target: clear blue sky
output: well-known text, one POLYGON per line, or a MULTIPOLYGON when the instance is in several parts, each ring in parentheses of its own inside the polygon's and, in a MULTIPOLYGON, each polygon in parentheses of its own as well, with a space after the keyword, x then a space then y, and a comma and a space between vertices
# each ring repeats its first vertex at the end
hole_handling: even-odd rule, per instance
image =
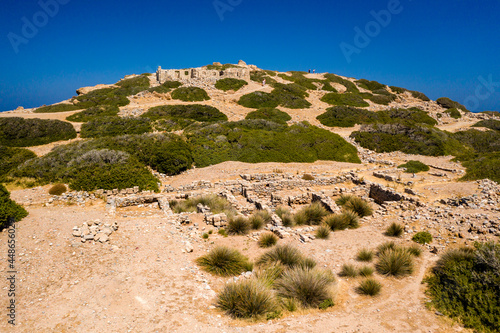
POLYGON ((79 87, 104 83, 114 83, 126 74, 154 72, 159 64, 164 68, 198 67, 215 61, 235 63, 240 59, 263 68, 283 71, 315 69, 319 72, 329 72, 357 78, 364 78, 423 92, 433 99, 446 96, 465 104, 475 111, 500 110, 500 0, 455 0, 451 1, 421 0, 380 1, 356 0, 340 1, 256 0, 112 1, 52 0, 33 1, 3 0, 0 16, 0 112, 19 106, 30 107, 54 103, 71 97, 79 87), (381 23, 376 23, 372 12, 390 12, 390 23, 386 14, 381 23), (356 38, 356 27, 369 38, 356 38), (55 1, 59 8, 55 14, 55 1))

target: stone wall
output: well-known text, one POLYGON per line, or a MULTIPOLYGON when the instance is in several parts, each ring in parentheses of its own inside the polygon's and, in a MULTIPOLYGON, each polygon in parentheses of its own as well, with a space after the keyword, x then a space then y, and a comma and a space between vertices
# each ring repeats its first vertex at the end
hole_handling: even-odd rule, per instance
POLYGON ((230 68, 223 70, 210 70, 203 67, 198 68, 180 69, 163 69, 159 66, 156 73, 157 81, 161 84, 167 81, 188 81, 198 79, 208 80, 214 82, 220 79, 227 78, 232 78, 250 81, 250 70, 247 68, 230 68))

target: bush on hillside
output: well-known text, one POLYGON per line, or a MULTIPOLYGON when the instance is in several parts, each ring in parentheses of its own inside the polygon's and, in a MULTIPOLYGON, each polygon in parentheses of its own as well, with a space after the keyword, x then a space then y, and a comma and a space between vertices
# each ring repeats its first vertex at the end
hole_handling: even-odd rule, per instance
POLYGON ((274 85, 275 89, 270 94, 274 95, 279 102, 279 105, 283 107, 292 109, 309 108, 312 104, 306 100, 305 97, 310 96, 303 87, 295 83, 285 85, 283 84, 277 83, 274 85))
POLYGON ((117 117, 100 117, 83 124, 81 128, 81 138, 93 138, 109 136, 116 136, 130 134, 141 134, 153 131, 149 120, 146 118, 139 118, 129 117, 125 118, 117 117))
POLYGON ((216 88, 223 91, 227 91, 231 90, 233 91, 237 91, 243 87, 244 86, 249 84, 244 80, 237 79, 233 78, 226 78, 224 79, 218 80, 215 85, 216 88))
POLYGON ((101 88, 76 97, 77 105, 80 109, 86 109, 92 107, 104 105, 118 106, 124 106, 129 104, 130 102, 126 96, 120 93, 124 92, 117 88, 101 88))
POLYGON ((361 87, 367 90, 375 91, 376 90, 383 89, 387 86, 376 81, 370 81, 365 79, 361 79, 354 82, 356 82, 361 87))
POLYGON ((461 104, 446 97, 441 97, 436 100, 437 104, 446 109, 448 109, 455 108, 460 109, 465 112, 469 112, 470 111, 466 109, 466 107, 461 104))
POLYGON ((318 89, 318 85, 313 84, 321 82, 321 80, 307 78, 304 76, 305 72, 298 72, 294 71, 289 75, 283 74, 279 74, 277 75, 285 80, 290 81, 304 88, 305 89, 312 90, 316 90, 318 89))
POLYGON ((292 119, 290 115, 287 113, 279 110, 275 108, 262 108, 251 112, 246 115, 245 119, 263 119, 279 123, 283 123, 283 124, 292 119))
POLYGON ((327 80, 331 82, 338 83, 345 86, 347 90, 347 92, 354 93, 359 93, 359 89, 357 87, 353 82, 343 78, 334 74, 325 74, 324 76, 327 80))
POLYGON ((415 234, 412 238, 413 241, 420 244, 427 244, 431 242, 432 242, 433 237, 432 236, 429 232, 425 231, 421 232, 419 232, 415 234))
POLYGON ((72 111, 76 110, 83 109, 83 107, 76 105, 64 103, 59 103, 61 104, 57 104, 45 106, 40 107, 35 110, 34 113, 50 113, 63 112, 72 111))
POLYGON ((221 276, 234 276, 252 269, 252 265, 245 256, 244 256, 237 250, 222 246, 217 246, 211 250, 208 254, 202 256, 196 259, 196 263, 206 271, 213 274, 221 276))
POLYGON ((17 203, 10 199, 10 194, 8 190, 0 183, 0 231, 3 229, 8 227, 11 222, 17 222, 19 221, 28 215, 28 212, 21 206, 17 204, 17 203))
POLYGON ((318 116, 317 117, 321 124, 331 127, 352 127, 357 124, 370 123, 376 120, 377 115, 375 112, 357 108, 350 106, 337 106, 326 109, 326 112, 318 116))
POLYGON ((182 83, 177 81, 167 81, 162 84, 158 86, 147 89, 149 90, 147 91, 160 93, 162 94, 165 94, 171 91, 171 90, 179 87, 182 86, 182 83))
POLYGON ((462 156, 459 159, 462 163, 463 166, 467 168, 466 173, 460 180, 468 181, 482 179, 489 179, 494 181, 500 184, 500 152, 492 152, 490 153, 478 153, 467 155, 466 157, 462 156))
POLYGON ((404 164, 398 166, 398 168, 406 168, 405 172, 408 173, 417 173, 422 172, 429 171, 430 167, 425 164, 419 161, 414 160, 410 160, 404 164))
MULTIPOLYGON (((453 135, 455 139, 468 146, 476 152, 479 153, 483 153, 500 152, 500 131, 482 131, 475 129, 470 129, 468 130, 455 132, 453 135)), ((463 154, 466 155, 460 158, 464 160, 468 160, 470 156, 469 154, 463 154)))
POLYGON ((69 123, 58 120, 40 119, 26 119, 19 117, 8 117, 4 118, 0 118, 0 145, 18 147, 24 147, 41 145, 57 141, 66 140, 76 138, 76 132, 72 125, 69 123))
POLYGON ((477 243, 475 249, 455 249, 449 250, 443 254, 436 264, 430 277, 426 279, 428 287, 428 294, 437 310, 449 316, 458 319, 466 327, 472 328, 480 332, 496 332, 500 326, 500 243, 477 243))
POLYGON ((51 187, 48 192, 51 195, 61 195, 67 191, 67 189, 65 185, 61 183, 60 183, 51 187))
POLYGON ((447 114, 451 117, 455 119, 458 119, 462 117, 461 113, 460 112, 457 108, 451 108, 449 109, 448 109, 444 112, 447 114))
POLYGON ((175 89, 171 94, 172 98, 175 99, 183 101, 190 102, 210 100, 210 98, 206 92, 206 91, 200 88, 196 87, 182 87, 175 89))
POLYGON ((294 219, 297 224, 304 225, 302 224, 311 225, 319 225, 324 217, 328 215, 328 211, 318 202, 316 202, 304 207, 299 211, 295 214, 294 219))
POLYGON ((145 113, 141 115, 141 117, 153 120, 164 119, 178 120, 179 119, 188 119, 201 122, 208 122, 225 121, 227 120, 227 116, 216 108, 208 105, 190 104, 192 105, 164 105, 151 108, 145 113))
POLYGON ((337 93, 329 93, 325 95, 321 98, 321 101, 333 105, 340 105, 360 107, 366 107, 370 105, 367 102, 363 100, 363 98, 357 94, 351 93, 345 93, 341 94, 337 93))
POLYGON ((241 105, 249 108, 253 108, 257 109, 262 108, 274 108, 278 106, 280 102, 277 96, 269 93, 258 91, 252 93, 241 96, 238 102, 241 105))
POLYGON ((79 112, 67 117, 66 120, 74 122, 87 122, 95 119, 101 117, 108 117, 117 116, 119 111, 118 106, 114 105, 103 105, 91 107, 83 111, 79 112))
POLYGON ((500 131, 500 120, 492 119, 486 119, 478 122, 471 126, 474 127, 483 127, 498 131, 500 131))
POLYGON ((214 194, 208 195, 202 195, 194 196, 182 201, 178 201, 174 200, 170 202, 171 208, 175 213, 190 212, 196 212, 198 204, 201 204, 210 208, 211 212, 215 214, 224 213, 227 215, 232 215, 237 214, 235 210, 229 202, 224 198, 218 196, 214 194))
POLYGON ((410 92, 414 98, 417 98, 423 101, 430 101, 430 99, 424 94, 420 92, 416 91, 410 91, 410 92))
POLYGON ((253 81, 261 84, 265 78, 267 84, 271 85, 277 83, 277 81, 270 77, 266 71, 262 71, 258 70, 260 71, 251 71, 250 74, 250 79, 253 81))
POLYGON ((14 148, 2 146, 0 144, 0 180, 12 170, 16 169, 18 166, 31 159, 36 158, 36 154, 29 150, 20 148, 14 148))

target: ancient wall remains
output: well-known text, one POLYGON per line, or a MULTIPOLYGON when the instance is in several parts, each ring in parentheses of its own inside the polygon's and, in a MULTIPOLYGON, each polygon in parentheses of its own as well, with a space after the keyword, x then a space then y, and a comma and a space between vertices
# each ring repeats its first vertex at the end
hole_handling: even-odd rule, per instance
POLYGON ((232 78, 246 80, 250 80, 250 69, 246 68, 228 68, 224 70, 210 70, 203 67, 184 69, 163 69, 159 66, 156 73, 158 83, 162 84, 167 81, 187 81, 199 79, 208 80, 215 82, 220 79, 228 78, 232 78))

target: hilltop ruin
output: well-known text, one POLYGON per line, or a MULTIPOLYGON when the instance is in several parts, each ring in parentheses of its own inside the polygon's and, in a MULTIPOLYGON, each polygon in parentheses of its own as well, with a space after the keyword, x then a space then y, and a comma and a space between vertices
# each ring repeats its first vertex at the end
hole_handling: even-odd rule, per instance
POLYGON ((182 81, 189 81, 196 79, 210 80, 214 82, 220 79, 230 78, 240 79, 250 81, 250 68, 242 61, 240 61, 237 67, 224 68, 220 63, 214 63, 214 67, 220 67, 220 69, 208 69, 206 65, 202 67, 183 69, 162 69, 160 65, 156 72, 156 80, 161 84, 167 81, 181 80, 182 81))

